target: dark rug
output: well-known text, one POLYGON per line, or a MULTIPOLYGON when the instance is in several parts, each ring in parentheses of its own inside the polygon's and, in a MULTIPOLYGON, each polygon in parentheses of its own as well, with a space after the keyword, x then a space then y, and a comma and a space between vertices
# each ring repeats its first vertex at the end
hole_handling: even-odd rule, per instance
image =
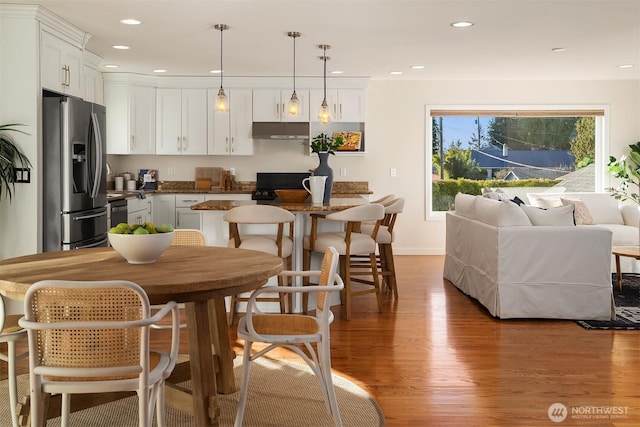
POLYGON ((622 275, 622 289, 620 292, 616 281, 615 274, 612 275, 612 280, 617 319, 614 321, 606 321, 584 320, 577 321, 577 323, 586 329, 606 329, 629 330, 640 330, 640 275, 636 274, 627 273, 622 275))

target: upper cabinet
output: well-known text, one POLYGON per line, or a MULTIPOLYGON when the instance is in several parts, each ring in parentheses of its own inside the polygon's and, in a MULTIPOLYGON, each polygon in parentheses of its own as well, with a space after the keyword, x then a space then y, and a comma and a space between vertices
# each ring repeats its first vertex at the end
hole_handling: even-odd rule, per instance
POLYGON ((281 121, 292 122, 309 122, 309 90, 295 90, 299 101, 299 110, 297 115, 290 115, 288 112, 288 104, 292 94, 292 89, 253 89, 253 121, 258 122, 277 122, 281 121))
POLYGON ((85 50, 83 55, 84 61, 83 71, 84 87, 84 99, 87 101, 102 104, 103 102, 103 90, 101 74, 98 70, 99 66, 103 59, 89 51, 85 50))
POLYGON ((156 154, 185 155, 200 155, 207 154, 207 89, 156 89, 156 154))
POLYGON ((83 77, 84 68, 83 55, 83 48, 57 36, 45 28, 41 32, 41 87, 54 91, 82 98, 85 98, 85 83, 83 77))
POLYGON ((252 119, 252 89, 227 89, 229 104, 228 112, 219 112, 214 109, 218 89, 208 89, 208 96, 208 141, 208 155, 253 155, 253 140, 251 135, 252 119))
MULTIPOLYGON (((330 110, 332 122, 365 122, 365 91, 362 89, 339 89, 335 90, 326 90, 327 99, 327 103, 330 110)), ((324 96, 324 90, 311 90, 309 98, 310 106, 310 121, 315 122, 319 122, 318 117, 324 96)))
POLYGON ((104 99, 107 110, 107 154, 155 154, 155 88, 151 86, 141 85, 123 81, 112 81, 106 76, 104 84, 104 99))

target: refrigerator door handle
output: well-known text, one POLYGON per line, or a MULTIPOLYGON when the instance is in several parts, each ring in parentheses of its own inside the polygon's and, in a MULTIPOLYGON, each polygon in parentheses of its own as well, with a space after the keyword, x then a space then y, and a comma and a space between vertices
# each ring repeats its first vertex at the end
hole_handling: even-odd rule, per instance
POLYGON ((95 154, 95 173, 94 178, 93 187, 91 191, 91 198, 97 198, 100 188, 100 183, 102 176, 102 165, 103 161, 102 144, 102 139, 98 122, 98 118, 96 113, 92 111, 91 116, 91 126, 93 138, 92 139, 94 144, 95 154))
POLYGON ((78 216, 74 216, 72 219, 75 221, 77 221, 87 219, 96 218, 98 217, 107 215, 107 214, 106 210, 103 211, 98 213, 87 215, 78 216))

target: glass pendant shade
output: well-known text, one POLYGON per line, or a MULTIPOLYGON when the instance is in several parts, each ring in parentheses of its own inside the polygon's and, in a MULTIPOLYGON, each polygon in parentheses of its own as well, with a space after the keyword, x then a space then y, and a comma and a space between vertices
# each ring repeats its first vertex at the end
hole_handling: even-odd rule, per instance
POLYGON ((218 24, 214 25, 215 29, 220 31, 220 87, 217 95, 215 107, 215 111, 220 112, 224 112, 228 111, 229 107, 228 99, 224 90, 223 85, 223 31, 229 29, 229 26, 225 24, 218 24))
POLYGON ((296 53, 295 44, 296 38, 301 36, 301 33, 292 31, 286 34, 293 39, 293 92, 291 96, 290 100, 288 104, 288 114, 292 116, 298 115, 300 106, 298 98, 296 92, 296 67, 296 53))
POLYGON ((216 102, 216 111, 223 112, 228 111, 228 100, 225 92, 222 86, 221 86, 218 92, 216 102))
POLYGON ((325 124, 330 122, 330 113, 327 102, 325 97, 322 103, 318 118, 321 123, 325 124))
POLYGON ((320 110, 318 115, 318 119, 320 123, 325 124, 329 123, 331 119, 330 113, 327 102, 326 97, 326 63, 329 58, 326 55, 326 50, 330 48, 330 45, 322 44, 324 45, 319 45, 319 48, 323 49, 323 56, 319 58, 323 60, 323 77, 324 95, 320 110))
POLYGON ((291 115, 297 115, 299 111, 299 101, 296 92, 294 91, 288 104, 288 113, 291 115))

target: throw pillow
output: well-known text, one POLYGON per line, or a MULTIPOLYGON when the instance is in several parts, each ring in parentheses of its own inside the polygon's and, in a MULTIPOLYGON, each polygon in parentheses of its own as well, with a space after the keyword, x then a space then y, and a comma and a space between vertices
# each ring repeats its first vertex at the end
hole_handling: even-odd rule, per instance
POLYGON ((559 207, 563 206, 559 196, 545 196, 540 194, 528 193, 527 192, 527 196, 532 206, 543 208, 548 208, 559 207))
POLYGON ((575 210, 574 214, 576 225, 593 225, 594 223, 593 219, 587 206, 582 200, 578 199, 561 198, 561 203, 565 206, 573 204, 575 206, 575 210))
POLYGON ((510 196, 501 189, 498 189, 500 188, 494 190, 489 188, 482 188, 482 193, 483 197, 501 201, 510 199, 510 196))
POLYGON ((574 214, 575 207, 572 203, 571 205, 552 208, 547 209, 524 205, 520 206, 534 226, 571 226, 575 225, 574 214))

